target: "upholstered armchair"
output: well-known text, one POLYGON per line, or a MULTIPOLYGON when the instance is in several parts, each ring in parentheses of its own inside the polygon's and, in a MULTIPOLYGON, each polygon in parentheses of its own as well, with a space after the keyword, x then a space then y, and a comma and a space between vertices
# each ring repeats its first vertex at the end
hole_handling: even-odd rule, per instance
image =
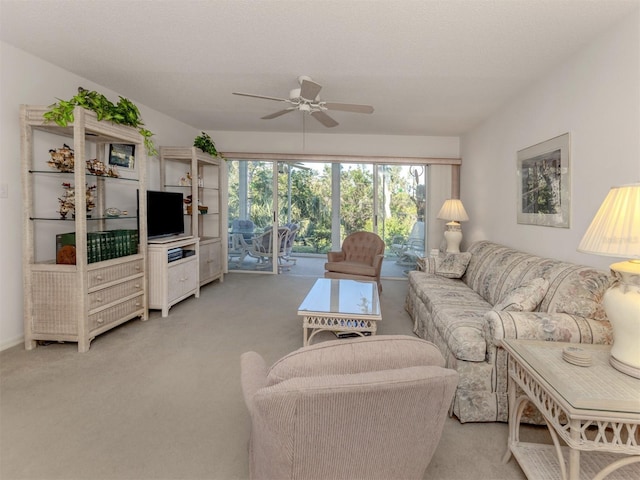
POLYGON ((328 252, 328 261, 325 265, 325 272, 324 276, 327 278, 341 278, 357 280, 367 280, 377 282, 379 291, 382 291, 380 276, 385 247, 384 241, 376 234, 371 232, 360 231, 351 234, 346 237, 342 244, 341 251, 337 252, 328 252))
POLYGON ((433 344, 415 337, 380 335, 349 340, 333 340, 301 348, 282 358, 269 368, 259 353, 247 352, 241 356, 241 381, 244 398, 251 417, 251 434, 249 450, 250 479, 422 479, 439 442, 459 375, 453 370, 444 368, 444 358, 433 344))

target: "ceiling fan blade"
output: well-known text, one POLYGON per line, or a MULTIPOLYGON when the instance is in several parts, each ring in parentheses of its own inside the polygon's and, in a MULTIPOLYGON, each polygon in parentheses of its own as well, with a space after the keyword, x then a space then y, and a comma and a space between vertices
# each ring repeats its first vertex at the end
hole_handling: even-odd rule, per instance
POLYGON ((292 107, 285 109, 266 116, 261 117, 261 119, 271 119, 276 118, 280 116, 295 110, 295 107, 292 107))
POLYGON ((322 88, 322 86, 310 80, 303 79, 301 83, 300 97, 311 101, 315 100, 319 93, 322 88))
POLYGON ((373 113, 374 109, 371 105, 350 104, 340 103, 324 102, 323 104, 327 109, 332 110, 349 112, 358 113, 364 113, 369 114, 373 113))
POLYGON ((338 122, 322 111, 316 111, 311 113, 312 116, 326 127, 330 128, 338 125, 338 122))
POLYGON ((231 92, 235 95, 244 96, 255 98, 266 99, 271 100, 288 102, 289 100, 287 99, 275 97, 260 95, 244 93, 236 92, 231 92))

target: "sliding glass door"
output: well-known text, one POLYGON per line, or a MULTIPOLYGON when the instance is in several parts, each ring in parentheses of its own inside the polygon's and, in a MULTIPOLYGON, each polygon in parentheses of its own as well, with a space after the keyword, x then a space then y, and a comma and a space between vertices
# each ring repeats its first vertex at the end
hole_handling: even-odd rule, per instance
POLYGON ((274 162, 227 159, 229 194, 228 216, 229 220, 228 233, 228 265, 229 271, 242 271, 277 272, 277 265, 273 261, 274 243, 277 239, 272 235, 275 225, 275 215, 277 200, 274 196, 274 162))
POLYGON ((388 277, 401 277, 415 267, 417 257, 424 255, 426 232, 426 190, 428 167, 424 165, 378 164, 368 163, 332 163, 229 159, 227 163, 229 171, 229 271, 244 271, 278 273, 291 273, 322 276, 327 251, 338 250, 346 236, 357 231, 370 231, 379 234, 386 244, 382 275, 388 277), (283 227, 288 227, 288 238, 281 238, 283 227), (307 268, 314 263, 314 269, 307 268))

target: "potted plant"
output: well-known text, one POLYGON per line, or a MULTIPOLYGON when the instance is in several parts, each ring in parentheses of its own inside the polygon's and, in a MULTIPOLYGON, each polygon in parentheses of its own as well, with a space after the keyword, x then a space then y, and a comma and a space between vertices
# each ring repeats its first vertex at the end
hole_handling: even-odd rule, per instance
POLYGON ((144 138, 145 147, 149 156, 159 155, 151 138, 154 134, 144 127, 138 107, 128 99, 120 96, 117 104, 112 103, 102 94, 79 87, 76 95, 68 100, 61 100, 49 106, 49 110, 42 116, 48 121, 52 121, 61 126, 65 126, 74 121, 73 110, 77 105, 96 113, 98 120, 110 121, 116 124, 126 125, 137 128, 139 132, 144 138))

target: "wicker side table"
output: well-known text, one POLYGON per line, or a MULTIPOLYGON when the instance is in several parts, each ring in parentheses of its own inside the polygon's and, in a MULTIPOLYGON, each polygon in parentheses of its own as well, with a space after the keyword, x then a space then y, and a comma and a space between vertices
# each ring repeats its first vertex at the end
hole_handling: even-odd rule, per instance
POLYGON ((581 344, 579 348, 591 354, 592 364, 587 367, 573 365, 563 360, 563 350, 569 343, 516 340, 503 340, 503 347, 509 354, 509 430, 508 449, 503 460, 506 464, 512 453, 528 478, 575 480, 581 478, 606 479, 621 478, 640 478, 640 381, 615 370, 609 364, 609 346, 581 344), (544 414, 554 445, 545 445, 519 442, 519 424, 522 413, 528 401, 532 403, 544 414), (526 394, 517 397, 517 386, 526 394), (566 447, 560 446, 560 439, 565 442, 566 447))

